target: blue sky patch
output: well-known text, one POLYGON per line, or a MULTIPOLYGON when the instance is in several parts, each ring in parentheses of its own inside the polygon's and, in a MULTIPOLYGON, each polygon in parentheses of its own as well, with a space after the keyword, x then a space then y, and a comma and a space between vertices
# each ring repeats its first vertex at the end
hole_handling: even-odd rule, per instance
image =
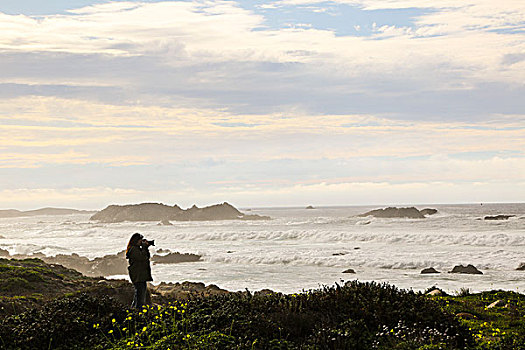
POLYGON ((260 29, 279 29, 289 27, 310 28, 333 31, 338 36, 371 36, 374 31, 374 26, 379 27, 383 26, 410 27, 414 28, 416 19, 421 16, 432 12, 434 10, 414 8, 375 10, 364 10, 358 6, 343 4, 337 4, 330 1, 307 5, 291 5, 268 8, 262 5, 268 5, 268 1, 249 1, 243 0, 238 2, 241 7, 252 11, 265 17, 265 23, 268 27, 260 29))
MULTIPOLYGON (((253 0, 237 0, 240 7, 265 17, 264 26, 259 30, 274 30, 291 27, 310 28, 333 31, 336 36, 369 36, 373 34, 375 26, 415 27, 415 19, 432 11, 428 9, 411 8, 403 9, 369 10, 364 10, 358 6, 345 4, 339 4, 328 1, 307 5, 289 5, 273 8, 265 7, 269 1, 253 0)), ((66 14, 71 10, 93 5, 114 2, 170 2, 169 0, 118 0, 114 1, 100 0, 9 0, 0 2, 0 12, 12 15, 24 14, 30 16, 41 16, 59 14, 66 14)), ((172 0, 172 2, 186 2, 191 0, 172 0)))

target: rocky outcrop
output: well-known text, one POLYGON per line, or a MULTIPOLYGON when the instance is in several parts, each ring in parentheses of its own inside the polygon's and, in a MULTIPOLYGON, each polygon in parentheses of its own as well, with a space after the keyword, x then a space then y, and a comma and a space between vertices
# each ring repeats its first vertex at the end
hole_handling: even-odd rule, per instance
POLYGON ((0 210, 0 218, 19 217, 26 217, 44 215, 61 215, 82 214, 86 214, 93 213, 93 211, 88 211, 72 209, 54 208, 44 208, 40 209, 27 211, 22 211, 10 209, 11 210, 0 210))
POLYGON ((356 273, 355 270, 351 269, 347 269, 346 271, 345 269, 342 273, 354 274, 356 273))
POLYGON ((423 274, 432 274, 441 273, 434 268, 432 267, 429 268, 426 268, 421 271, 420 273, 423 274))
POLYGON ((466 266, 460 265, 454 266, 453 270, 452 270, 448 273, 452 273, 471 274, 484 274, 474 266, 470 264, 466 266))
POLYGON ((200 260, 201 256, 199 255, 187 253, 183 254, 175 252, 176 253, 169 253, 166 255, 154 255, 150 260, 156 264, 170 264, 188 262, 195 262, 200 260))
POLYGON ((432 290, 426 293, 426 295, 433 296, 442 296, 444 295, 443 291, 442 291, 438 289, 433 289, 435 290, 432 290))
POLYGON ((306 209, 310 209, 308 210, 314 209, 316 209, 312 206, 310 205, 305 208, 306 209))
MULTIPOLYGON (((74 253, 70 255, 62 254, 49 257, 39 253, 31 255, 19 255, 9 256, 8 251, 5 257, 18 259, 37 258, 48 264, 55 264, 63 266, 67 268, 76 270, 86 276, 94 277, 120 275, 128 275, 127 267, 128 263, 125 257, 125 250, 118 253, 96 258, 92 260, 74 253)), ((165 255, 153 255, 150 260, 154 263, 171 263, 194 262, 200 260, 201 256, 193 254, 184 254, 176 252, 165 255)))
POLYGON ((494 216, 486 216, 485 215, 484 220, 507 220, 511 217, 515 217, 515 215, 498 215, 494 216))
POLYGON ((421 219, 426 217, 415 207, 401 208, 393 207, 389 207, 384 209, 376 209, 360 215, 358 216, 361 217, 372 216, 380 218, 404 218, 421 219))
POLYGON ((151 291, 153 301, 159 301, 163 299, 170 301, 171 300, 176 300, 187 299, 194 295, 208 296, 213 295, 227 294, 231 293, 212 284, 207 286, 204 283, 198 282, 167 283, 163 282, 156 286, 150 284, 147 288, 151 291))
POLYGON ((424 291, 425 295, 434 296, 447 296, 448 294, 443 290, 435 286, 433 286, 424 291))
POLYGON ((437 213, 438 211, 438 210, 430 208, 425 208, 420 211, 421 214, 425 216, 429 215, 433 215, 437 213))
POLYGON ((62 254, 55 256, 46 256, 40 253, 28 256, 20 255, 15 255, 12 257, 16 259, 33 258, 38 258, 49 264, 56 264, 61 265, 67 268, 76 270, 86 276, 96 277, 101 276, 122 275, 128 273, 127 268, 127 261, 125 258, 125 251, 118 252, 120 253, 96 258, 92 260, 74 253, 70 255, 62 254))
POLYGON ((91 217, 91 220, 95 220, 106 223, 112 223, 128 221, 158 221, 162 222, 177 221, 198 221, 221 220, 265 220, 270 218, 266 216, 254 215, 247 215, 241 212, 227 202, 202 208, 195 206, 185 210, 176 205, 170 206, 158 203, 145 203, 133 205, 112 205, 97 213, 91 217))
POLYGON ((521 271, 525 271, 525 263, 520 263, 520 264, 516 269, 516 270, 521 271))
POLYGON ((90 219, 108 223, 112 223, 128 221, 154 221, 173 220, 173 218, 183 211, 178 205, 172 206, 156 203, 141 203, 143 204, 131 205, 111 205, 93 215, 90 219))

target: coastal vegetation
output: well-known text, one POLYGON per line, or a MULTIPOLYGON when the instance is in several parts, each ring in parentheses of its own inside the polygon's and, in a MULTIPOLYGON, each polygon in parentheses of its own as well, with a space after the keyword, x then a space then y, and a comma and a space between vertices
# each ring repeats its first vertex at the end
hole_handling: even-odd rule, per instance
POLYGON ((50 265, 36 259, 22 261, 2 259, 0 263, 1 278, 0 283, 3 317, 0 322, 0 347, 9 349, 232 349, 525 349, 525 295, 507 291, 495 291, 472 294, 466 289, 454 296, 440 295, 429 296, 422 293, 398 289, 392 285, 352 281, 345 284, 292 294, 249 291, 208 295, 197 293, 181 298, 166 299, 139 310, 128 310, 126 299, 130 297, 124 281, 114 282, 87 278, 59 265, 50 265), (118 298, 120 289, 127 298, 118 298))

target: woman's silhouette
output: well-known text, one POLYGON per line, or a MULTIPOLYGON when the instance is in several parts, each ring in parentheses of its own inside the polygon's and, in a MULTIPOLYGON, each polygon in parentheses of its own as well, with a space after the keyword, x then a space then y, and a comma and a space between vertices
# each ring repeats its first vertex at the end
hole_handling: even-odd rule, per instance
POLYGON ((128 269, 130 278, 135 288, 135 292, 132 307, 139 308, 146 304, 147 286, 147 281, 152 281, 151 270, 149 258, 150 258, 149 247, 148 241, 139 233, 134 233, 129 242, 126 251, 126 257, 129 263, 128 269))

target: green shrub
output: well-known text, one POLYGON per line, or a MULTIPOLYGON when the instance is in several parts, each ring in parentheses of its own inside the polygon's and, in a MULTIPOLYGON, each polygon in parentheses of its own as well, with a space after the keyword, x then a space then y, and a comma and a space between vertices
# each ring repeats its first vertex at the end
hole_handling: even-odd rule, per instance
POLYGON ((0 321, 0 334, 4 349, 74 349, 78 348, 101 349, 125 349, 138 346, 153 349, 391 349, 464 349, 472 346, 474 342, 468 328, 464 326, 452 315, 444 311, 436 301, 421 294, 402 290, 386 284, 351 282, 344 286, 337 286, 291 295, 280 294, 258 295, 247 292, 203 297, 194 297, 186 302, 174 301, 170 304, 146 307, 141 311, 127 310, 107 297, 95 298, 85 294, 70 296, 55 300, 39 310, 32 310, 0 321))
POLYGON ((195 298, 182 305, 147 308, 145 312, 128 316, 131 320, 115 326, 111 333, 111 341, 105 343, 102 348, 123 348, 137 344, 158 349, 176 348, 257 349, 416 349, 427 345, 429 350, 437 343, 443 349, 455 349, 466 348, 474 343, 467 328, 462 326, 455 317, 442 311, 438 304, 420 294, 401 290, 386 284, 352 282, 344 287, 338 286, 310 292, 290 295, 277 293, 264 296, 247 293, 237 293, 201 298, 195 298), (126 334, 120 333, 121 329, 126 329, 126 334))
POLYGON ((109 326, 112 318, 123 319, 125 312, 124 308, 109 298, 95 298, 85 294, 81 294, 77 296, 57 299, 47 304, 40 309, 34 309, 21 314, 8 317, 0 321, 0 344, 2 349, 54 349, 89 348, 89 344, 101 342, 96 337, 99 333, 92 326, 96 323, 109 326))

